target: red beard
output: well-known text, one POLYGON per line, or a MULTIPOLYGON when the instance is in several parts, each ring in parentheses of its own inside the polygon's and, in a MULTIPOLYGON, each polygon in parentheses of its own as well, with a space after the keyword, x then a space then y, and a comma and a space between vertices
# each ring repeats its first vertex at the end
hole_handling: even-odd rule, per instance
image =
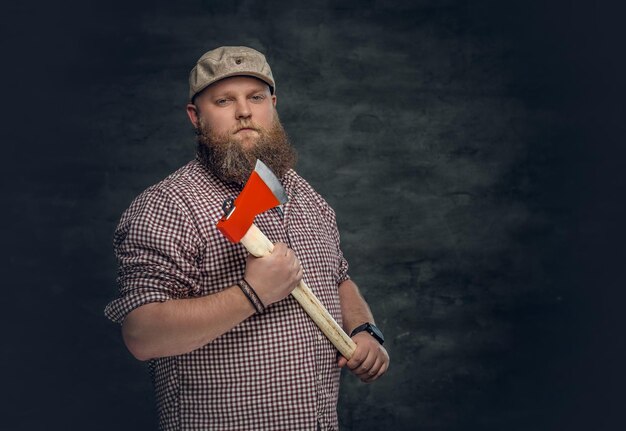
POLYGON ((281 124, 277 114, 275 114, 273 124, 269 129, 265 129, 253 123, 247 122, 242 122, 232 131, 234 132, 243 127, 255 129, 259 134, 255 143, 245 148, 241 142, 233 138, 231 133, 220 134, 214 133, 210 126, 200 122, 196 131, 198 143, 198 154, 201 160, 207 168, 223 181, 230 183, 245 184, 254 167, 258 158, 269 167, 277 177, 281 178, 288 170, 295 167, 297 159, 297 154, 281 124))

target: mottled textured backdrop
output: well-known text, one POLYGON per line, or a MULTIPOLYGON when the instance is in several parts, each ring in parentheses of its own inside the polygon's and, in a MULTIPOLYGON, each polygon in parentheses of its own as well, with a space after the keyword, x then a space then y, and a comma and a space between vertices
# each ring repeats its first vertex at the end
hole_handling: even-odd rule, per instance
POLYGON ((132 358, 122 343, 118 327, 104 319, 103 308, 116 294, 112 234, 119 216, 137 194, 193 157, 194 137, 184 111, 189 70, 204 51, 220 45, 249 45, 266 53, 276 76, 279 114, 301 157, 297 168, 335 208, 352 277, 358 282, 388 340, 392 368, 381 381, 368 386, 345 374, 338 409, 343 430, 624 430, 624 337, 619 330, 623 291, 624 139, 622 9, 589 1, 521 2, 437 0, 269 1, 37 2, 5 3, 1 30, 3 102, 2 142, 5 154, 2 167, 3 371, 0 429, 153 430, 157 424, 146 366, 132 358))

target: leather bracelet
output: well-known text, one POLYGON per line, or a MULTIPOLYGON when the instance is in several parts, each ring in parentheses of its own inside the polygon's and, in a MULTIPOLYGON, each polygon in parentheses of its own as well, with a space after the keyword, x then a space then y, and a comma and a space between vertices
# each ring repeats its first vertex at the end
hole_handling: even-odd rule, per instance
POLYGON ((243 277, 237 284, 247 298, 253 306, 257 313, 261 314, 265 312, 265 307, 257 294, 249 283, 248 283, 243 277))

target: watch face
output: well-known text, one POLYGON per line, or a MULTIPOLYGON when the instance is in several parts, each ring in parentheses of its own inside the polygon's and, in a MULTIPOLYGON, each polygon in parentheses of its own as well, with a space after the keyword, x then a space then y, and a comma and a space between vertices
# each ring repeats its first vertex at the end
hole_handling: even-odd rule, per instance
POLYGON ((382 344, 384 343, 384 337, 380 329, 370 323, 365 323, 355 328, 351 333, 351 337, 362 331, 364 331, 368 333, 375 338, 382 344))
POLYGON ((369 331, 367 331, 371 333, 371 335, 378 339, 381 343, 381 345, 384 341, 384 337, 380 329, 373 325, 369 324, 368 327, 369 331))

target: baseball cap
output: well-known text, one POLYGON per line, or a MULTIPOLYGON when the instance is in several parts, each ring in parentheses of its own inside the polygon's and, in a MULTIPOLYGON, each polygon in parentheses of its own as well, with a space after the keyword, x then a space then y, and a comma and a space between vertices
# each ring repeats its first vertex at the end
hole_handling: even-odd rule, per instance
POLYGON ((223 46, 207 52, 199 58, 195 66, 191 71, 189 77, 189 97, 190 101, 200 92, 213 83, 224 78, 235 76, 250 76, 258 78, 267 83, 270 87, 272 94, 275 92, 275 84, 271 69, 263 54, 251 48, 243 46, 223 46))

